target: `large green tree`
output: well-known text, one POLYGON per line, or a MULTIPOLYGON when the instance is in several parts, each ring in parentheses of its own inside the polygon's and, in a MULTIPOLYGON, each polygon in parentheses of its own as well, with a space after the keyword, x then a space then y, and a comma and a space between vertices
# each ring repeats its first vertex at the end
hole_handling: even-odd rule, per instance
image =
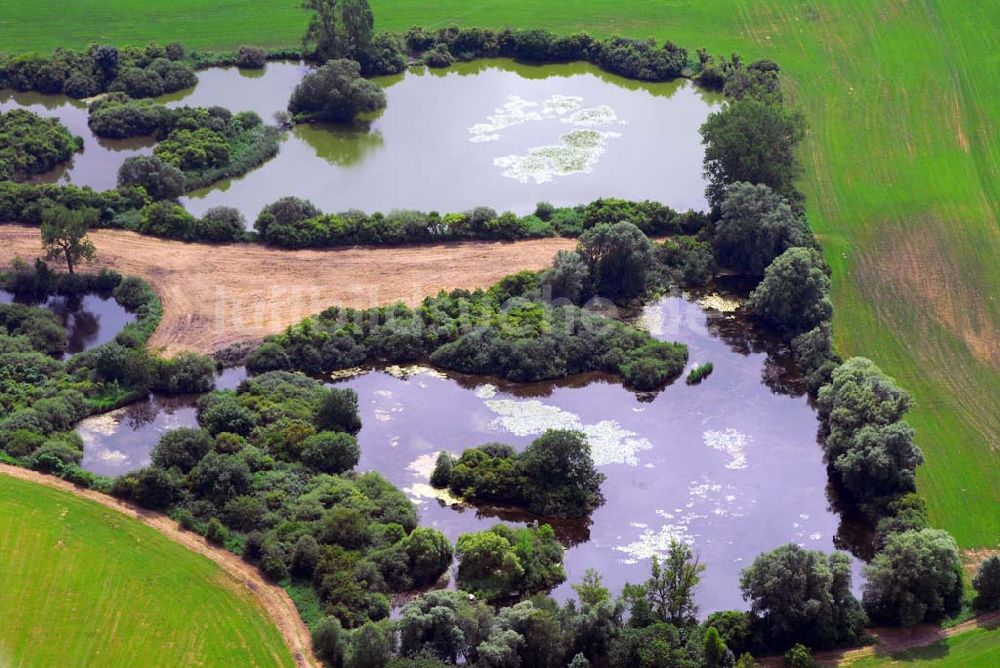
POLYGON ((671 540, 666 557, 662 563, 654 556, 651 569, 651 576, 645 586, 654 611, 660 620, 677 627, 689 626, 695 623, 698 610, 694 597, 694 592, 699 583, 705 567, 693 553, 689 546, 676 540, 671 540))
POLYGON ((812 248, 793 247, 778 256, 766 269, 764 278, 750 296, 747 306, 751 312, 781 329, 794 333, 805 332, 830 319, 832 315, 832 304, 829 298, 830 282, 825 262, 820 254, 812 248))
POLYGON ((587 265, 593 294, 606 297, 631 297, 641 294, 646 288, 648 273, 653 264, 653 247, 646 235, 636 226, 627 221, 613 224, 599 224, 589 229, 580 236, 577 251, 587 265))
POLYGON ((75 266, 81 262, 92 260, 96 254, 95 246, 88 237, 88 229, 98 221, 98 212, 94 209, 77 209, 71 210, 61 206, 49 206, 42 211, 41 236, 46 259, 62 259, 66 262, 68 273, 73 275, 75 266))
POLYGON ((339 59, 329 61, 323 66, 305 76, 294 91, 287 109, 299 119, 334 122, 350 122, 360 113, 371 112, 384 108, 386 103, 385 95, 380 87, 362 77, 359 64, 353 60, 339 59))
POLYGON ((800 204, 801 196, 797 193, 794 183, 801 170, 794 151, 805 134, 805 121, 801 113, 748 98, 743 100, 726 104, 721 111, 712 114, 701 127, 702 141, 705 146, 704 171, 708 181, 706 196, 713 207, 720 206, 731 184, 742 182, 767 185, 794 204, 800 204))
POLYGON ((720 208, 721 217, 717 223, 712 241, 714 250, 721 265, 752 275, 762 275, 769 264, 790 247, 812 245, 812 234, 805 219, 793 211, 786 199, 766 185, 757 185, 745 182, 733 183, 727 191, 720 208))
POLYGON ((963 594, 962 569, 957 545, 953 537, 945 531, 933 529, 890 534, 884 547, 865 568, 864 606, 873 620, 880 623, 904 626, 911 626, 927 620, 934 620, 960 608, 963 594))

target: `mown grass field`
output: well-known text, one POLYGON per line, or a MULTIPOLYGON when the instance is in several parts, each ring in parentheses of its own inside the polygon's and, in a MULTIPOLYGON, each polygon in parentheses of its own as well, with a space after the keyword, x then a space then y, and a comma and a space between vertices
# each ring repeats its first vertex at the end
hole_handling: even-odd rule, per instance
POLYGON ((241 587, 212 562, 171 541, 145 525, 95 503, 60 491, 0 474, 0 620, 0 666, 133 665, 173 667, 181 665, 294 666, 291 655, 269 617, 241 587))
MULTIPOLYGON (((842 353, 870 356, 914 393, 919 407, 910 416, 927 459, 918 479, 934 523, 952 531, 963 547, 996 547, 1000 538, 1000 100, 1000 3, 957 0, 631 0, 627 2, 528 0, 477 2, 465 0, 372 0, 378 29, 402 30, 411 25, 521 26, 669 39, 693 49, 702 45, 717 54, 739 51, 746 58, 770 57, 781 65, 794 100, 805 110, 812 129, 802 151, 810 216, 835 271, 836 337, 842 353)), ((306 21, 296 2, 262 3, 245 0, 142 2, 138 0, 8 1, 0 21, 0 46, 9 51, 78 47, 92 41, 141 44, 152 39, 183 42, 193 48, 221 49, 247 43, 275 46, 296 44, 306 21)))
POLYGON ((997 664, 997 648, 1000 644, 1000 627, 980 628, 951 637, 921 648, 884 656, 873 657, 848 664, 851 668, 870 668, 892 666, 911 668, 922 668, 929 665, 935 668, 994 668, 997 664))

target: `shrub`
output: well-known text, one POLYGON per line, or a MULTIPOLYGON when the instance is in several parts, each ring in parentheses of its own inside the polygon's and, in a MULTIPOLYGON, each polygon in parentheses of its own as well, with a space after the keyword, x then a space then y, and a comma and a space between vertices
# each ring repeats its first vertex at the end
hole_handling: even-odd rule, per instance
POLYGON ((603 223, 590 228, 580 236, 577 252, 582 256, 589 270, 592 293, 609 297, 633 297, 646 290, 647 273, 652 266, 653 258, 651 242, 633 223, 621 222, 613 225, 603 223))
POLYGON ((239 240, 243 235, 246 228, 246 222, 242 214, 234 207, 211 207, 196 223, 194 229, 194 237, 203 241, 223 242, 239 240))
POLYGON ((751 312, 780 329, 796 333, 805 332, 831 319, 833 308, 829 298, 830 280, 826 263, 816 250, 809 248, 793 247, 785 251, 768 266, 763 280, 751 294, 746 306, 751 312))
POLYGON ((215 362, 207 356, 191 352, 183 352, 170 359, 161 359, 158 364, 154 387, 158 391, 170 394, 182 394, 207 392, 214 387, 215 371, 215 362))
POLYGON ((713 241, 716 257, 721 265, 752 275, 763 275, 767 266, 787 249, 796 246, 808 246, 812 244, 811 232, 805 220, 793 211, 786 200, 766 185, 757 185, 741 182, 730 185, 721 206, 721 217, 717 224, 713 241))
POLYGON ((240 46, 238 50, 236 63, 239 68, 260 69, 264 68, 267 62, 267 50, 258 47, 246 46, 240 46))
POLYGON ((689 385, 699 384, 712 373, 714 366, 712 362, 708 362, 700 365, 697 365, 690 370, 686 379, 686 383, 689 385))
POLYGON ((213 441, 209 433, 201 429, 182 427, 164 433, 153 450, 151 457, 153 465, 161 469, 167 469, 176 468, 183 473, 189 472, 213 447, 213 441))
POLYGON ((224 545, 229 537, 229 532, 218 518, 212 517, 207 524, 205 536, 208 541, 217 545, 224 545))
POLYGON ((974 577, 972 583, 977 595, 974 603, 977 608, 989 610, 1000 608, 1000 556, 994 555, 987 558, 980 564, 974 577))
POLYGON ((323 398, 316 414, 316 424, 318 429, 356 434, 361 429, 361 422, 358 412, 357 394, 354 390, 342 388, 330 388, 323 398))
POLYGON ((562 550, 550 526, 546 525, 512 529, 504 525, 499 524, 487 531, 460 535, 455 549, 459 559, 457 583, 460 588, 489 600, 507 597, 517 593, 528 594, 547 590, 565 580, 566 575, 562 565, 562 550))
POLYGON ((450 454, 445 451, 441 451, 438 455, 432 474, 430 478, 430 483, 433 487, 440 488, 448 487, 450 483, 452 469, 454 462, 450 454))
POLYGON ((69 160, 76 151, 82 149, 82 140, 72 136, 59 120, 51 118, 45 118, 24 109, 14 109, 5 113, 0 110, 0 180, 25 180, 33 176, 53 169, 57 164, 69 160))

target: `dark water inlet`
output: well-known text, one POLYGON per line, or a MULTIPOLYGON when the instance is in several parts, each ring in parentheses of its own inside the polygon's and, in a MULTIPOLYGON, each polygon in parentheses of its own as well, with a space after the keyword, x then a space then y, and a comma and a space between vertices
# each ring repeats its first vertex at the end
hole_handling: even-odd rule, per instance
MULTIPOLYGON (((85 351, 113 340, 124 327, 135 320, 135 315, 127 311, 108 294, 89 294, 80 296, 52 295, 42 303, 32 304, 47 308, 53 312, 67 331, 67 355, 85 351)), ((0 291, 0 303, 10 303, 16 300, 8 291, 0 291)))

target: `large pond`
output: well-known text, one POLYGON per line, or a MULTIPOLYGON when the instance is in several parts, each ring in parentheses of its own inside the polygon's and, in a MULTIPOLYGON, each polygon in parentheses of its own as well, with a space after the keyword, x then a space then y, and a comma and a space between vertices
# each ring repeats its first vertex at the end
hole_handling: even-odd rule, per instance
MULTIPOLYGON (((135 315, 130 313, 108 294, 89 294, 80 296, 52 295, 43 302, 30 304, 50 309, 67 330, 67 356, 84 351, 111 341, 128 324, 135 320, 135 315)), ((0 289, 0 303, 10 303, 15 301, 14 295, 0 289)))
MULTIPOLYGON (((377 79, 387 95, 387 109, 371 118, 352 125, 299 125, 286 136, 278 156, 245 176, 191 194, 183 203, 197 215, 218 204, 237 207, 251 222, 263 206, 287 194, 306 197, 326 211, 408 209, 459 211, 482 205, 527 214, 539 200, 570 206, 605 196, 657 200, 680 210, 704 208, 699 127, 720 100, 685 81, 662 84, 639 83, 604 73, 588 64, 529 66, 502 60, 458 64, 445 70, 414 69, 402 75, 377 79)), ((0 93, 0 110, 20 106, 61 119, 75 133, 85 138, 85 150, 66 166, 39 178, 104 188, 114 187, 117 169, 127 156, 151 152, 146 140, 107 141, 90 134, 85 106, 63 96, 0 93)), ((267 120, 286 106, 291 93, 308 69, 299 63, 270 63, 263 72, 216 68, 200 72, 197 87, 159 99, 169 105, 221 105, 233 111, 254 110, 267 120)))
MULTIPOLYGON (((532 518, 505 509, 467 507, 428 485, 436 453, 443 449, 454 453, 493 440, 523 448, 546 428, 579 428, 589 435, 596 463, 607 478, 603 488, 607 503, 593 514, 590 522, 562 522, 556 530, 569 548, 565 560, 570 579, 553 593, 565 599, 588 566, 599 569, 612 589, 647 578, 650 556, 663 553, 672 537, 691 542, 708 568, 698 598, 703 611, 744 607, 738 588, 739 572, 760 552, 791 541, 813 549, 832 550, 840 519, 828 506, 826 471, 816 439, 816 416, 787 361, 787 350, 732 312, 730 300, 709 297, 700 303, 681 297, 666 297, 647 307, 639 319, 659 338, 687 342, 691 364, 713 361, 715 372, 699 386, 689 386, 680 380, 654 396, 639 396, 606 377, 585 376, 558 383, 517 385, 480 378, 445 375, 426 368, 373 370, 335 383, 358 391, 363 424, 359 470, 378 470, 417 503, 423 524, 438 527, 453 541, 462 533, 487 528, 497 521, 527 522, 532 518)), ((154 400, 86 421, 80 426, 86 443, 85 468, 111 475, 144 465, 160 433, 172 427, 196 424, 192 400, 154 400)), ((239 381, 242 372, 234 369, 222 381, 228 387, 239 381)))

